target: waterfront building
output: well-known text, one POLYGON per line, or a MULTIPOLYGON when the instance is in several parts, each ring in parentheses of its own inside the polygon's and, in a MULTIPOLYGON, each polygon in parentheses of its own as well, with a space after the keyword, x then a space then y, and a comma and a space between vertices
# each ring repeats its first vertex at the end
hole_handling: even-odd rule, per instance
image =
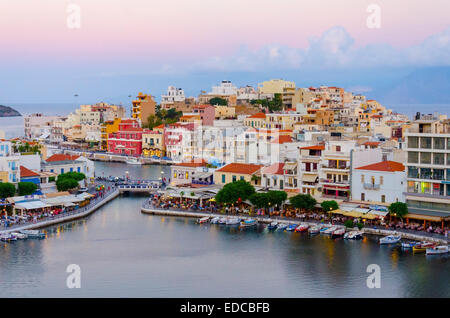
POLYGON ((138 93, 137 99, 132 101, 132 111, 131 109, 132 118, 136 119, 140 121, 141 125, 148 125, 148 117, 151 115, 155 115, 156 111, 156 103, 154 99, 151 95, 144 94, 141 92, 138 93))
POLYGON ((405 166, 401 163, 387 160, 359 167, 352 169, 352 191, 351 195, 353 201, 369 202, 373 204, 388 204, 396 202, 405 202, 406 180, 406 175, 405 166))
POLYGON ((176 123, 167 126, 164 131, 164 144, 166 148, 166 155, 173 160, 179 161, 189 161, 193 158, 187 158, 184 160, 183 156, 187 156, 186 155, 183 150, 183 141, 187 136, 191 134, 194 129, 195 123, 176 123))
POLYGON ((85 162, 81 159, 82 157, 76 155, 60 154, 54 154, 43 161, 41 168, 44 171, 60 174, 69 172, 73 172, 88 173, 87 168, 85 162))
POLYGON ((116 132, 119 130, 119 125, 122 119, 123 118, 115 118, 115 119, 111 121, 107 121, 103 123, 102 124, 100 130, 100 150, 105 151, 109 150, 108 149, 108 138, 109 134, 116 132))
POLYGON ((143 130, 140 126, 138 120, 134 119, 122 119, 119 125, 118 131, 109 134, 107 144, 108 142, 108 152, 116 154, 119 154, 135 156, 140 156, 142 152, 142 136, 143 130))
POLYGON ((301 147, 299 150, 299 160, 298 158, 299 166, 299 188, 301 193, 316 196, 320 194, 319 185, 319 177, 320 165, 322 158, 322 153, 325 149, 325 145, 314 145, 312 146, 301 147))
POLYGON ((190 186, 193 184, 213 184, 213 173, 208 170, 207 166, 207 162, 204 160, 194 160, 192 161, 177 163, 171 166, 171 180, 170 184, 173 186, 190 186))
POLYGON ((230 163, 219 169, 214 172, 214 180, 215 184, 220 184, 222 185, 239 180, 244 180, 254 185, 261 185, 261 169, 263 165, 250 164, 238 163, 230 163))
POLYGON ((20 181, 20 156, 13 153, 12 144, 10 141, 0 140, 0 164, 1 178, 2 182, 8 182, 16 184, 20 181))
POLYGON ((142 154, 147 157, 158 156, 156 157, 161 157, 165 156, 164 137, 164 133, 160 131, 144 129, 142 132, 142 154))
POLYGON ((426 115, 422 115, 418 114, 415 120, 405 134, 406 142, 407 162, 407 182, 406 201, 410 210, 417 213, 450 215, 450 121, 446 116, 426 115))
POLYGON ((34 113, 24 117, 24 133, 26 138, 35 139, 39 138, 43 138, 43 139, 47 138, 51 135, 51 131, 53 126, 53 122, 61 119, 61 116, 46 116, 41 113, 34 113))
POLYGON ((20 182, 30 182, 35 183, 39 190, 40 186, 40 173, 34 171, 22 165, 20 167, 20 182))

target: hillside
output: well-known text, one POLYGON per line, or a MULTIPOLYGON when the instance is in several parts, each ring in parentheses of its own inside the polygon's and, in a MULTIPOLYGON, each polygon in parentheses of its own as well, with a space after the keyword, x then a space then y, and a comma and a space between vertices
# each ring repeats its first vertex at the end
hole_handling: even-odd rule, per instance
POLYGON ((8 106, 6 106, 0 105, 0 117, 13 117, 22 116, 19 112, 12 108, 8 106))

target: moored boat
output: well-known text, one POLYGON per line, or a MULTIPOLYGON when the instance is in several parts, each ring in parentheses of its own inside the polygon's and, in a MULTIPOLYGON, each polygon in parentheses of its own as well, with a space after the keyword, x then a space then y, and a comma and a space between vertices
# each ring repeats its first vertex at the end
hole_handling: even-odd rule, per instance
POLYGON ((418 243, 414 246, 413 247, 413 252, 418 253, 426 252, 427 247, 428 248, 431 248, 435 246, 436 246, 436 244, 431 242, 424 242, 426 241, 418 243))
POLYGON ((417 243, 415 242, 402 242, 401 245, 402 248, 407 249, 413 248, 417 243))
POLYGON ((197 220, 198 225, 199 224, 207 223, 208 222, 210 218, 208 217, 204 217, 197 220))
POLYGON ((308 230, 309 233, 312 234, 318 234, 320 231, 321 230, 321 226, 319 225, 311 227, 308 230))
POLYGON ((16 241, 17 239, 18 238, 11 234, 4 234, 0 236, 0 240, 6 242, 16 241))
POLYGON ((13 235, 18 239, 25 239, 29 236, 28 235, 21 233, 17 232, 13 232, 12 235, 13 235))
POLYGON ((340 228, 336 229, 336 230, 332 232, 331 236, 333 237, 331 238, 336 238, 344 236, 345 232, 345 228, 340 228))
POLYGON ((351 231, 344 234, 344 238, 345 236, 345 234, 349 233, 347 237, 349 239, 362 239, 363 236, 363 232, 361 231, 351 231))
POLYGON ((277 230, 279 231, 283 231, 287 229, 288 225, 285 223, 280 223, 279 225, 278 223, 277 230))
POLYGON ((270 230, 274 230, 277 229, 278 225, 278 222, 274 222, 276 221, 272 222, 268 225, 268 229, 270 230))
POLYGON ((215 217, 213 218, 212 218, 210 222, 211 224, 215 224, 219 223, 220 217, 215 217))
POLYGON ((227 218, 223 217, 221 217, 218 222, 220 224, 226 224, 227 218))
POLYGON ((431 255, 444 254, 449 252, 449 249, 447 245, 442 245, 440 246, 435 246, 427 248, 426 249, 426 253, 427 255, 431 255))
POLYGON ((389 235, 379 239, 379 244, 393 244, 397 243, 401 240, 401 236, 399 235, 389 235))
POLYGON ((132 157, 130 157, 126 159, 126 163, 128 164, 135 165, 142 165, 142 163, 139 159, 132 157))
POLYGON ((243 228, 245 228, 255 226, 257 225, 257 221, 253 219, 249 219, 245 220, 240 223, 240 227, 243 228))
POLYGON ((323 234, 324 232, 325 234, 325 230, 326 232, 329 228, 329 226, 323 226, 320 230, 319 232, 323 234))
POLYGON ((308 224, 302 223, 304 224, 300 224, 295 230, 295 232, 306 232, 308 230, 309 226, 308 224))
POLYGON ((240 224, 241 220, 239 218, 235 217, 232 217, 227 219, 225 224, 228 225, 236 225, 240 224))
POLYGON ((295 231, 295 230, 298 226, 298 224, 291 224, 287 226, 286 231, 295 231))
POLYGON ((337 226, 333 226, 328 228, 323 232, 321 233, 331 235, 332 233, 338 229, 338 227, 337 226))
POLYGON ((41 231, 37 230, 21 230, 20 233, 25 234, 26 234, 28 238, 45 238, 45 233, 41 231))

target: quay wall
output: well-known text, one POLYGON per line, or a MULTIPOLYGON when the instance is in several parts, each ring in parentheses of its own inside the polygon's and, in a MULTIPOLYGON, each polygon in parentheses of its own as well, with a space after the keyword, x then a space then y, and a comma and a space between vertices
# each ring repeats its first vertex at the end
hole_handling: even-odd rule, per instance
MULTIPOLYGON (((417 241, 427 241, 434 242, 445 245, 449 243, 449 240, 426 236, 422 235, 383 229, 363 228, 361 231, 367 234, 383 236, 392 235, 394 234, 399 235, 404 239, 412 240, 417 241)), ((147 214, 167 216, 186 217, 199 218, 207 216, 216 217, 224 217, 224 214, 182 211, 168 210, 156 209, 149 207, 141 207, 141 212, 147 214)), ((268 224, 275 221, 277 222, 291 224, 299 223, 299 222, 308 224, 311 226, 319 224, 317 223, 305 221, 284 220, 286 219, 263 217, 253 216, 251 217, 261 223, 266 223, 268 224)), ((249 217, 241 217, 244 219, 248 219, 249 217)), ((343 225, 338 227, 344 227, 343 225)), ((352 229, 346 229, 349 230, 354 230, 352 229)))

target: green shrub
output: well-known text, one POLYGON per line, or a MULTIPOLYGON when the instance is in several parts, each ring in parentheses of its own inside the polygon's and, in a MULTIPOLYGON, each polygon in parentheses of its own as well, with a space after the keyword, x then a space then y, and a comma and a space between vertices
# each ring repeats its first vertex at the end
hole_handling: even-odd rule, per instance
POLYGON ((364 226, 364 224, 359 222, 358 224, 357 222, 357 226, 360 231, 364 226))
POLYGON ((345 224, 345 227, 349 228, 353 228, 354 224, 353 220, 349 219, 350 220, 345 221, 344 226, 345 224))

